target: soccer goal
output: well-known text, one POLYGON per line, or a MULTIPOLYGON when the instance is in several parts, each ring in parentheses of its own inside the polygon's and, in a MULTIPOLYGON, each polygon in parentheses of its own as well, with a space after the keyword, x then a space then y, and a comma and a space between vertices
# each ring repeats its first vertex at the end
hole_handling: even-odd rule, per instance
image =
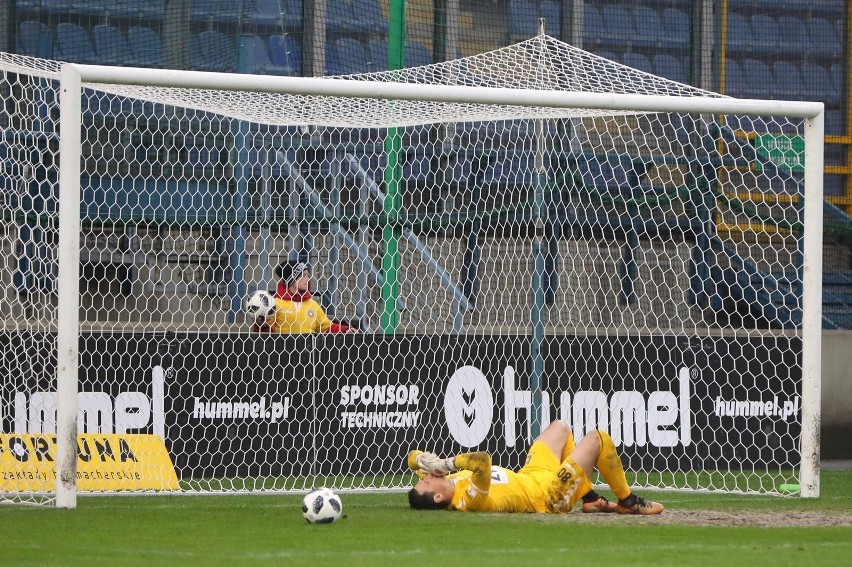
POLYGON ((569 422, 578 438, 596 427, 610 431, 635 487, 772 494, 798 483, 802 497, 819 495, 823 111, 822 103, 738 100, 634 70, 544 35, 482 55, 400 71, 333 78, 293 78, 74 65, 0 54, 0 187, 2 200, 0 283, 2 387, 2 493, 4 500, 74 507, 77 492, 299 492, 324 485, 339 490, 394 490, 411 486, 403 456, 414 446, 446 454, 486 448, 502 466, 519 467, 535 435, 555 418, 569 422), (251 333, 242 304, 254 290, 279 291, 279 264, 305 261, 314 280, 311 293, 330 319, 358 329, 358 333, 265 334, 251 333))

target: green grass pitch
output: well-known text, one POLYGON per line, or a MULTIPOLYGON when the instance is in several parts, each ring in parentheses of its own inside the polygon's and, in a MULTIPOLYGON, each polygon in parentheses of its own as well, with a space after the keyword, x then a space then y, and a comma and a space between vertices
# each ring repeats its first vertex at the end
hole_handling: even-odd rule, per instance
POLYGON ((634 517, 573 513, 565 516, 423 512, 409 510, 404 493, 342 493, 347 518, 332 525, 308 525, 301 516, 301 495, 230 496, 155 496, 79 497, 77 510, 10 506, 0 506, 0 529, 4 543, 0 556, 1 565, 310 565, 426 565, 430 566, 517 565, 749 565, 852 565, 852 471, 823 471, 821 499, 808 499, 690 493, 644 493, 668 506, 662 517, 634 517))

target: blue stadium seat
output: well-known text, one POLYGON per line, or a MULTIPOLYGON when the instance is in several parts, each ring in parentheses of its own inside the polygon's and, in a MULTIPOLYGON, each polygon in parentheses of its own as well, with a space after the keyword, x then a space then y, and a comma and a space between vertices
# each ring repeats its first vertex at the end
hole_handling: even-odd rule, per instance
POLYGON ((95 51, 101 63, 109 65, 137 65, 133 56, 126 38, 121 30, 115 27, 107 25, 96 25, 93 29, 94 43, 95 51))
POLYGON ((73 23, 65 22, 57 25, 56 32, 56 58, 63 61, 82 63, 97 63, 97 57, 88 32, 80 26, 73 23))
POLYGON ((653 56, 654 68, 655 74, 680 83, 688 84, 689 80, 688 72, 684 60, 667 53, 661 53, 653 56))
POLYGON ((726 37, 727 49, 728 54, 735 57, 748 55, 751 51, 751 47, 753 40, 753 36, 750 22, 743 16, 734 12, 729 12, 727 19, 727 33, 726 37))
POLYGON ((338 66, 338 74, 348 75, 352 74, 365 73, 369 71, 369 63, 370 57, 363 43, 354 37, 345 36, 337 39, 334 43, 333 49, 335 53, 338 66))
POLYGON ((388 32, 389 26, 387 18, 381 5, 378 0, 358 0, 353 2, 352 7, 352 13, 356 30, 366 32, 384 34, 388 32))
POLYGON ((249 50, 252 55, 252 67, 251 72, 257 74, 284 76, 292 74, 292 69, 288 66, 275 64, 271 61, 268 48, 266 43, 260 36, 252 35, 241 39, 247 41, 249 50))
POLYGON ((410 41, 406 43, 405 67, 414 67, 426 65, 433 63, 432 59, 432 55, 425 45, 418 42, 410 41))
POLYGON ((16 40, 16 52, 19 54, 28 55, 43 58, 53 58, 53 38, 50 29, 46 24, 35 21, 24 21, 20 23, 16 40))
POLYGON ((616 62, 621 62, 622 57, 614 52, 606 50, 596 50, 594 55, 616 62))
POLYGON ((752 53, 758 55, 773 55, 779 52, 781 32, 778 27, 776 20, 772 17, 764 14, 756 14, 751 17, 751 27, 753 36, 752 53))
POLYGON ((282 20, 281 7, 278 0, 257 0, 255 9, 251 16, 251 20, 252 24, 260 26, 275 26, 282 20))
POLYGON ((604 27, 604 22, 600 10, 589 2, 584 2, 583 6, 584 10, 583 41, 583 45, 586 50, 592 50, 597 51, 597 48, 602 46, 602 34, 604 27))
POLYGON ((674 49, 686 49, 690 43, 691 37, 691 28, 690 17, 685 11, 675 8, 668 8, 663 11, 662 21, 663 20, 662 46, 667 48, 674 49))
POLYGON ((655 9, 645 6, 638 6, 633 9, 633 18, 635 23, 636 31, 633 45, 642 48, 659 48, 662 44, 662 39, 665 34, 662 19, 659 14, 655 9))
POLYGON ((723 93, 729 96, 740 98, 745 97, 748 89, 747 80, 740 65, 737 61, 727 58, 725 61, 725 83, 723 93))
POLYGON ((159 35, 150 28, 142 27, 131 27, 128 33, 128 43, 136 64, 145 67, 164 68, 164 63, 163 52, 161 42, 159 35))
MULTIPOLYGON (((41 0, 40 5, 41 11, 49 13, 65 13, 73 11, 75 8, 76 0, 41 0)), ((38 8, 39 4, 34 6, 38 8)))
POLYGON ((303 0, 280 0, 281 9, 284 21, 284 24, 287 29, 299 29, 302 27, 303 15, 303 0))
POLYGON ((336 52, 334 49, 333 44, 327 44, 325 50, 325 69, 324 76, 335 76, 341 74, 340 66, 338 61, 336 52))
POLYGON ((369 67, 371 72, 384 71, 388 69, 388 44, 386 40, 375 38, 369 41, 368 46, 370 57, 370 65, 369 67))
POLYGON ((537 9, 529 0, 509 0, 509 33, 513 38, 520 39, 527 39, 537 34, 538 28, 537 9))
POLYGON ((355 31, 356 23, 353 13, 351 4, 345 0, 337 0, 326 3, 326 29, 330 32, 339 33, 355 31))
POLYGON ((788 16, 783 16, 778 19, 778 28, 784 32, 779 41, 778 52, 786 56, 806 58, 810 55, 813 50, 812 40, 804 21, 798 17, 788 16))
POLYGON ((636 35, 636 31, 632 15, 626 6, 618 5, 605 5, 601 11, 602 22, 605 24, 600 31, 602 44, 609 47, 621 49, 629 49, 633 43, 633 39, 636 35))
POLYGON ((822 101, 828 106, 835 106, 840 100, 840 93, 827 68, 821 65, 815 63, 807 62, 801 66, 801 74, 804 87, 804 96, 805 100, 816 101, 822 101))
POLYGON ((540 16, 545 19, 545 30, 547 34, 556 37, 560 37, 561 33, 562 18, 561 17, 561 3, 553 0, 543 0, 540 5, 540 16))
POLYGON ((235 44, 231 38, 216 30, 208 30, 197 34, 197 50, 190 49, 190 57, 191 67, 196 70, 222 72, 229 72, 235 69, 237 58, 235 44))
POLYGON ((838 135, 842 133, 843 129, 843 112, 838 110, 830 110, 826 112, 825 123, 825 130, 828 135, 838 135))
POLYGON ((243 3, 230 0, 191 0, 190 9, 190 19, 204 21, 233 22, 237 21, 241 18, 240 9, 243 3))
POLYGON ((795 100, 801 100, 806 98, 804 84, 798 67, 791 63, 786 61, 776 61, 772 67, 773 72, 778 89, 777 94, 777 98, 795 100))
POLYGON ((271 62, 276 65, 289 68, 291 75, 301 75, 302 71, 302 55, 301 48, 293 37, 288 34, 283 35, 275 34, 268 39, 268 47, 271 62))
POLYGON ((623 62, 626 65, 644 72, 650 73, 654 72, 653 66, 648 57, 641 53, 635 52, 628 52, 624 54, 623 62))
MULTIPOLYGON (((162 20, 165 15, 165 0, 146 0, 142 2, 135 0, 125 0, 134 6, 135 11, 133 16, 135 16, 150 20, 162 20)), ((221 0, 225 2, 229 0, 221 0)))
POLYGON ((755 59, 747 59, 742 62, 742 68, 745 80, 747 81, 747 87, 746 96, 753 98, 761 98, 766 99, 772 97, 777 90, 774 76, 770 67, 762 61, 755 59))
POLYGON ((809 19, 806 24, 808 35, 813 38, 819 38, 813 44, 811 53, 815 57, 825 59, 835 59, 840 57, 842 45, 841 36, 837 36, 835 27, 826 19, 813 17, 809 19))

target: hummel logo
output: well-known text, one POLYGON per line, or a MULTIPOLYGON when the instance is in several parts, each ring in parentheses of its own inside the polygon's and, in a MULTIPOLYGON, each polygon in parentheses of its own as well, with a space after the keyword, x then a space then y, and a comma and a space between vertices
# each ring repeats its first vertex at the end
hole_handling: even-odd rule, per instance
POLYGON ((469 392, 462 390, 462 399, 464 403, 464 407, 462 408, 464 420, 467 426, 470 427, 475 420, 476 416, 475 409, 471 405, 475 398, 476 393, 475 391, 469 392))

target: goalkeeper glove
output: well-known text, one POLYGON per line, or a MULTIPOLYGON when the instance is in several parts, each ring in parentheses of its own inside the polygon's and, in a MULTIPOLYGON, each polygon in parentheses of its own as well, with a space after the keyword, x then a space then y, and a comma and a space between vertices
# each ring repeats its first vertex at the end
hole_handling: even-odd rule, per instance
POLYGON ((417 454, 416 461, 419 471, 424 474, 430 474, 436 476, 443 476, 447 474, 455 472, 458 470, 454 463, 456 457, 442 458, 433 453, 426 453, 417 454))

